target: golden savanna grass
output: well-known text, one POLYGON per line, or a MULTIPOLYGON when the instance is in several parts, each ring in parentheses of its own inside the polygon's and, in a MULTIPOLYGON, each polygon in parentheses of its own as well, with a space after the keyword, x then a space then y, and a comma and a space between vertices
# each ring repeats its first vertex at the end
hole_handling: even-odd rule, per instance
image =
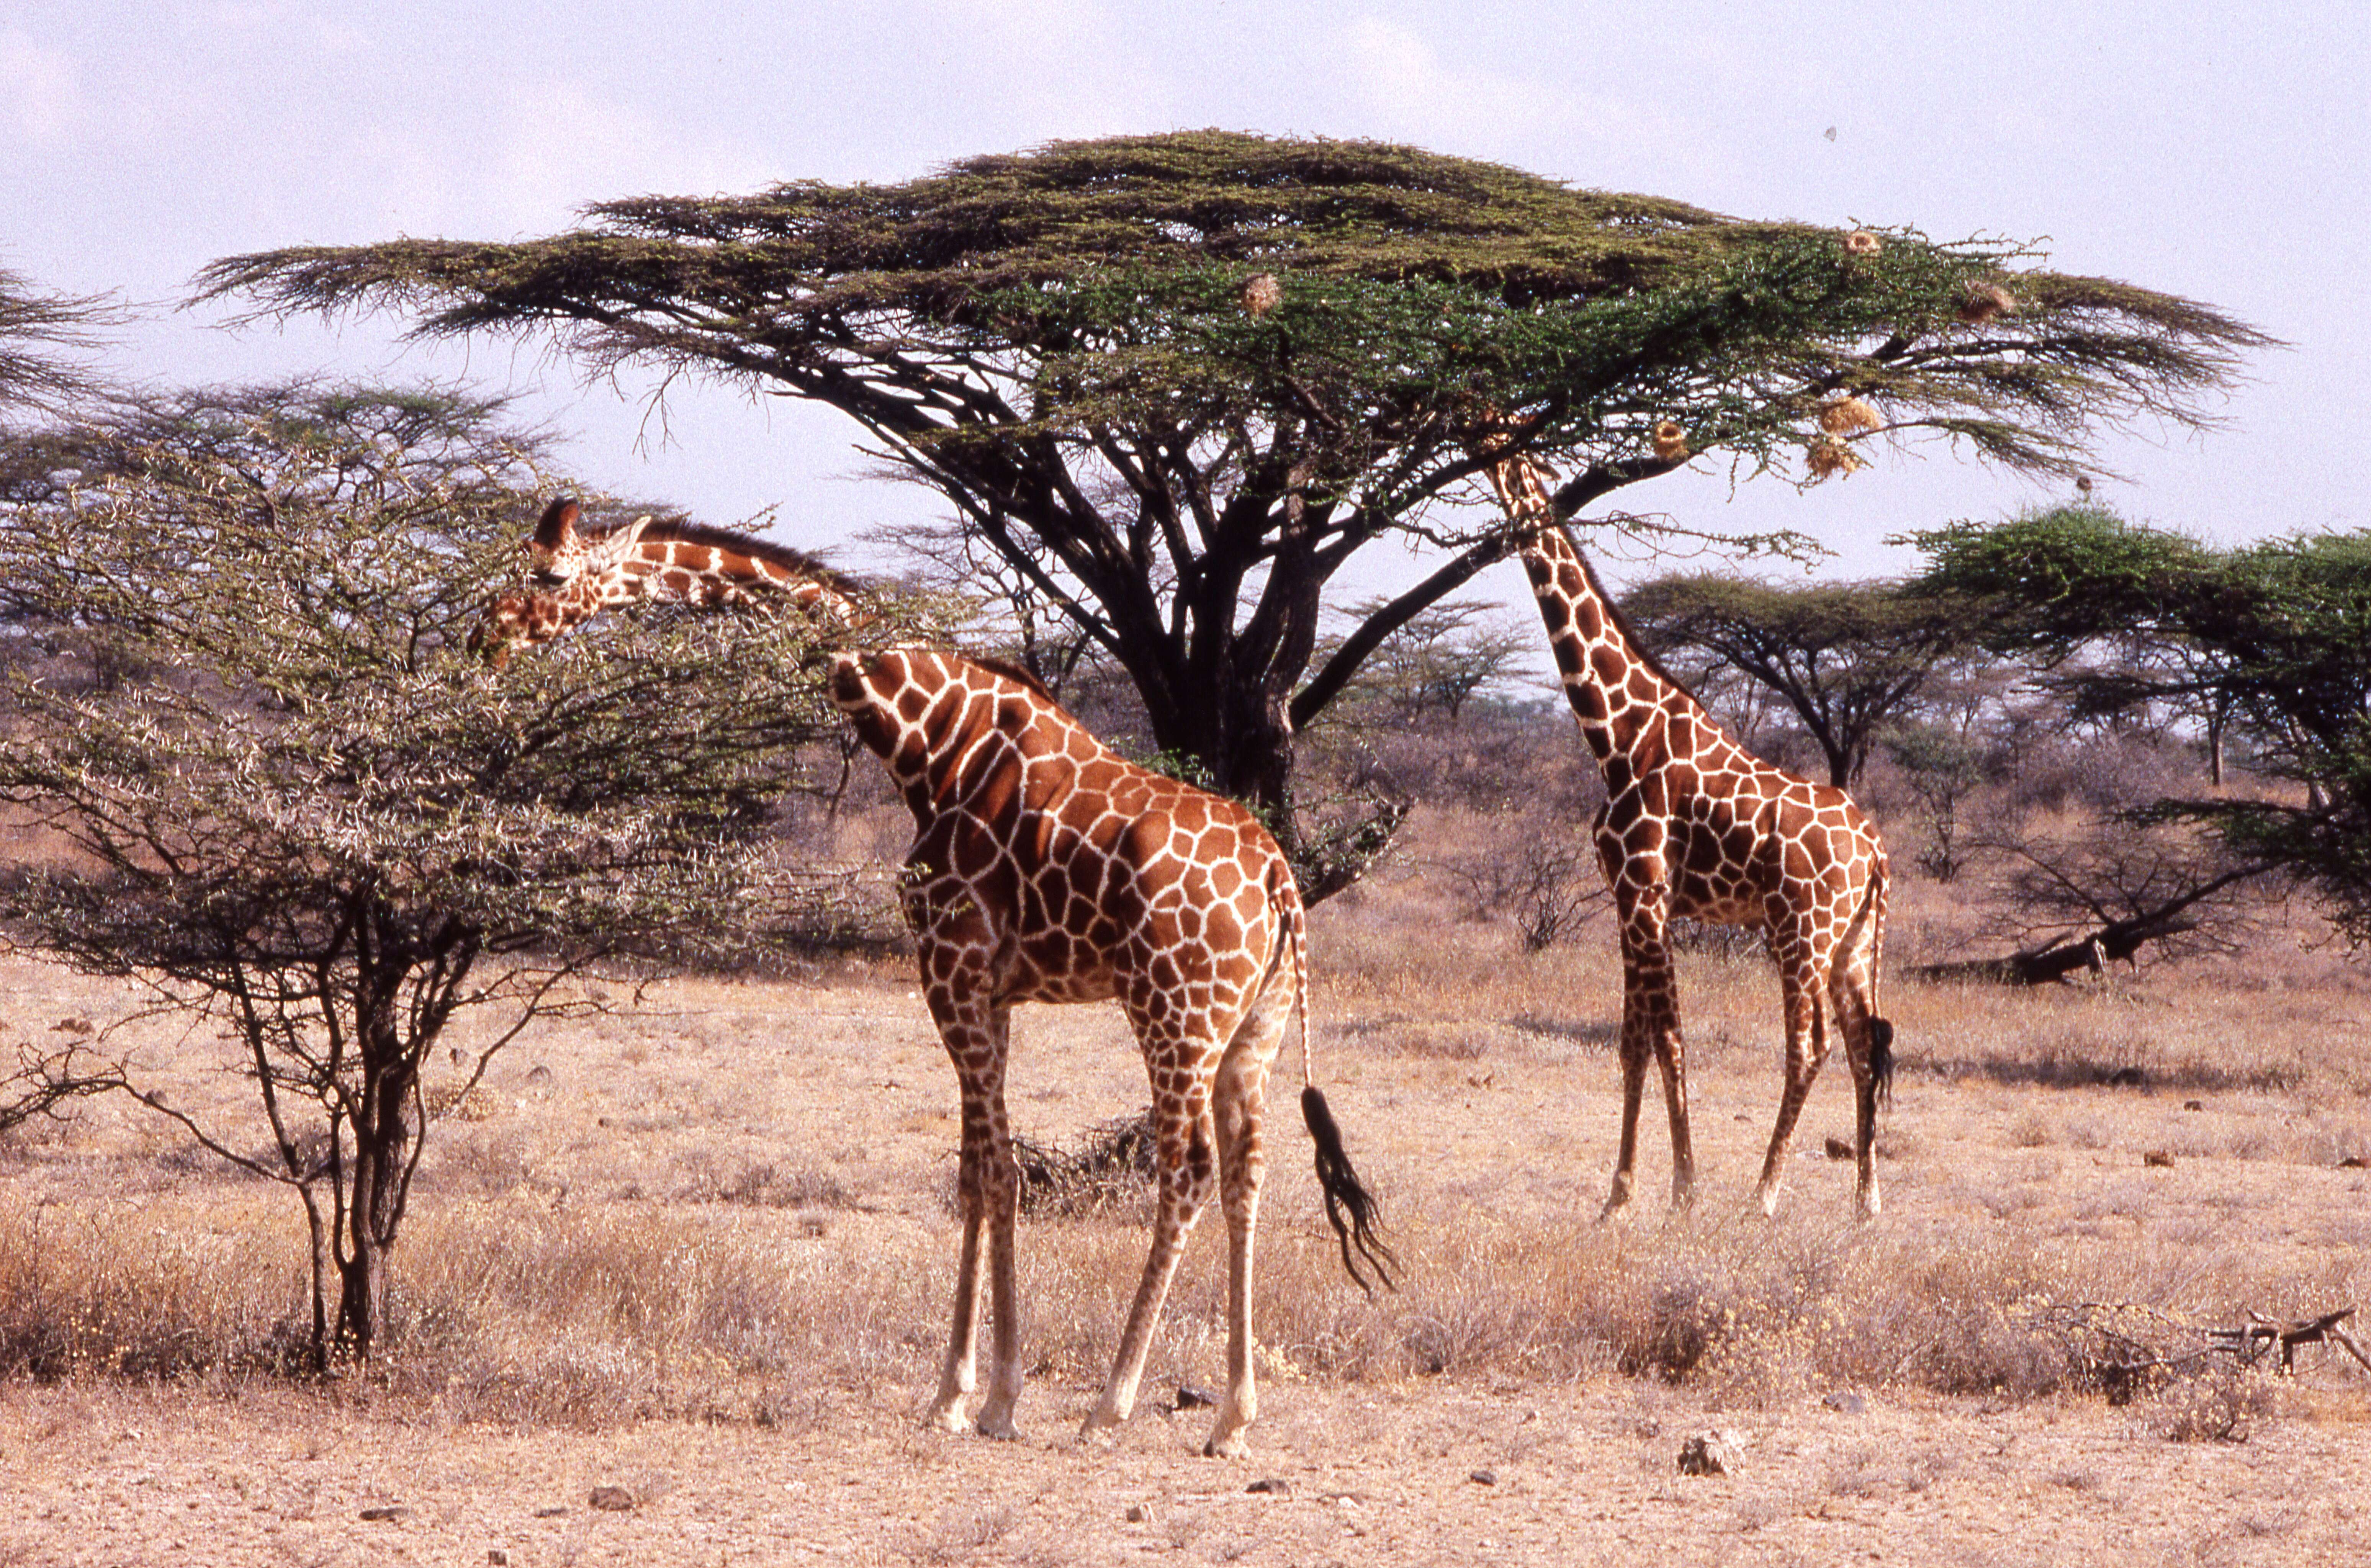
MULTIPOLYGON (((1847 1075, 1832 1064, 1804 1120, 1780 1217, 1747 1211, 1776 1090, 1776 986, 1759 952, 1731 944, 1689 956, 1683 974, 1703 1190, 1693 1214, 1665 1214, 1663 1116, 1650 1087, 1636 1212, 1598 1225, 1615 1133, 1618 977, 1603 923, 1530 956, 1501 925, 1467 920, 1422 859, 1449 852, 1472 824, 1435 812, 1415 860, 1316 913, 1317 1066, 1408 1265, 1399 1291, 1366 1300, 1342 1278, 1315 1205, 1288 1051, 1268 1123, 1271 1171, 1256 1317, 1270 1379, 1392 1384, 1431 1378, 1569 1382, 1603 1375, 1671 1380, 1764 1403, 1846 1386, 2030 1397, 2091 1385, 2088 1348, 2053 1310, 2075 1302, 2134 1304, 2198 1326, 2320 1309, 2365 1297, 2365 1173, 2339 1164, 2371 1152, 2371 1070, 2359 1039, 2357 972, 2283 923, 2245 955, 2034 993, 1888 982, 1904 1067, 1881 1142, 1886 1217, 1849 1224, 1849 1172, 1822 1146, 1848 1130, 1847 1075)), ((364 1385, 464 1420, 590 1425, 659 1414, 768 1422, 810 1388, 919 1392, 932 1377, 951 1290, 954 1089, 925 1013, 894 962, 758 983, 669 981, 644 1009, 531 1038, 434 1127, 400 1254, 395 1343, 364 1385)), ((133 1107, 97 1101, 0 1148, 0 1367, 17 1377, 235 1381, 286 1368, 300 1337, 301 1227, 287 1193, 218 1168, 133 1107)), ((1039 1384, 1084 1399, 1100 1380, 1143 1256, 1145 1205, 1127 1202, 1023 1226, 1030 1349, 1039 1384)), ((1059 1147, 1142 1104, 1142 1072, 1116 1010, 1036 1009, 1021 1015, 1012 1100, 1023 1133, 1059 1147)), ((1223 1270, 1210 1219, 1180 1276, 1150 1389, 1218 1378, 1223 1270)), ((1944 889, 1901 882, 1893 925, 1896 965, 1966 951, 1970 911, 1944 889)), ((17 960, 6 965, 7 1016, 20 1034, 121 1003, 87 983, 17 960)), ((160 1034, 145 1052, 177 1105, 241 1107, 229 1061, 160 1034)))
MULTIPOLYGON (((301 1223, 285 1193, 229 1175, 132 1107, 100 1101, 0 1141, 0 1479, 18 1508, 0 1528, 0 1562, 491 1560, 529 1562, 733 1559, 957 1562, 1424 1561, 1779 1562, 1884 1555, 1974 1563, 2193 1550, 2203 1562, 2338 1560, 2371 1541, 2371 1520, 2331 1480, 2371 1459, 2371 1375, 2308 1349, 2294 1379, 2208 1362, 2125 1375, 2111 1365, 2148 1340, 2177 1351, 2252 1310, 2290 1318, 2364 1298, 2367 1175, 2338 1162, 2371 1151, 2371 1094, 2357 972, 2276 911, 2245 954, 2036 993, 1909 984, 1903 967, 1999 948, 1982 899, 1900 877, 1885 997, 1904 1061, 1880 1145, 1885 1216, 1853 1225, 1849 1168, 1822 1150, 1849 1129, 1846 1074, 1833 1063, 1812 1097, 1777 1219, 1748 1206, 1776 1093, 1776 984, 1750 947, 1706 940, 1682 959, 1702 1190, 1692 1214, 1667 1214, 1661 1111, 1649 1102, 1635 1211, 1600 1226, 1614 1136, 1619 978, 1602 917, 1533 954, 1442 868, 1501 840, 1503 823, 1428 808, 1407 859, 1313 915, 1317 1068, 1406 1264, 1397 1291, 1366 1299, 1340 1274, 1292 1107, 1298 1053, 1278 1065, 1255 1316, 1265 1398, 1249 1469, 1193 1458, 1208 1412, 1175 1406, 1223 1376, 1221 1226, 1206 1218, 1173 1292, 1136 1419, 1106 1447, 1072 1437, 1105 1375, 1147 1242, 1141 1196, 1055 1205, 1021 1228, 1029 1380, 1016 1447, 921 1431, 952 1295, 954 1088, 902 963, 844 962, 761 981, 670 980, 638 1011, 548 1031, 514 1047, 468 1097, 432 1081, 435 1124, 400 1249, 387 1353, 323 1384, 291 1372, 301 1340, 301 1223), (1707 1424, 1740 1435, 1743 1470, 1714 1482, 1676 1476, 1680 1435, 1707 1424), (589 1509, 594 1486, 621 1488, 630 1511, 589 1509)), ((1020 1133, 1068 1151, 1143 1105, 1143 1070, 1114 1009, 1024 1009, 1009 1095, 1020 1133)), ((7 1046, 127 1010, 125 994, 17 958, 0 962, 7 1046)), ((239 1108, 243 1086, 207 1045, 158 1031, 140 1049, 176 1105, 239 1108)))

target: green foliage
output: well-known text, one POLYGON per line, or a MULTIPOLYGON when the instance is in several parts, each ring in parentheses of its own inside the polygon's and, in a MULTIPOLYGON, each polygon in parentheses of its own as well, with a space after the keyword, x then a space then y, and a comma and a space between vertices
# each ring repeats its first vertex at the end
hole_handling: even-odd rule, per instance
POLYGON ((1662 578, 1641 585, 1624 599, 1624 608, 1650 646, 1661 652, 1685 647, 1705 650, 1781 698, 1803 723, 1829 763, 1829 781, 1842 787, 1856 781, 1879 734, 1909 710, 1942 665, 1972 645, 1978 624, 1966 599, 1940 594, 1908 595, 1893 584, 1822 582, 1789 585, 1707 572, 1662 578))
MULTIPOLYGON (((1417 614, 1380 644, 1336 705, 1330 720, 1358 733, 1377 725, 1410 728, 1437 714, 1453 722, 1469 702, 1484 697, 1515 698, 1523 693, 1524 677, 1534 675, 1525 659, 1540 644, 1536 622, 1520 623, 1496 605, 1480 601, 1444 601, 1417 614)), ((1388 601, 1377 597, 1348 605, 1344 616, 1355 627, 1382 611, 1388 601)))
POLYGON ((0 418, 17 408, 54 410, 89 397, 98 390, 97 382, 75 362, 98 345, 94 329, 115 320, 117 312, 108 300, 41 294, 19 274, 0 267, 0 418))
POLYGON ((1654 432, 1675 423, 1691 452, 1782 475, 1812 474, 1870 430, 1822 425, 1842 398, 1887 432, 1938 434, 2024 470, 2074 472, 2093 425, 2145 414, 2184 422, 2262 336, 2203 306, 2119 283, 2041 271, 2024 246, 1733 219, 1663 199, 1576 189, 1511 168, 1382 144, 1285 140, 1208 131, 1051 144, 891 186, 787 183, 746 198, 650 197, 596 204, 582 230, 517 244, 412 240, 228 257, 206 270, 206 293, 249 296, 263 314, 392 307, 427 334, 549 331, 593 367, 696 371, 836 406, 954 509, 1138 686, 1159 747, 1197 755, 1226 790, 1274 807, 1287 798, 1293 736, 1333 703, 1381 642, 1509 550, 1504 529, 1438 524, 1435 510, 1471 498, 1487 435, 1567 466, 1560 513, 1690 460, 1654 432), (1325 590, 1352 553, 1410 531, 1451 547, 1452 558, 1315 658, 1325 590))
POLYGON ((2371 533, 2302 535, 2226 550, 2086 507, 2034 513, 1992 526, 1968 524, 1911 536, 1931 557, 1920 589, 1988 596, 1997 646, 2024 649, 2055 666, 2051 682, 2088 711, 2110 711, 2156 700, 2186 703, 2226 719, 2251 749, 2257 772, 2301 785, 2305 799, 2160 801, 2147 817, 2208 823, 2249 863, 2284 868, 2316 885, 2351 940, 2371 939, 2371 533), (2137 646, 2155 658, 2099 660, 2100 650, 2137 646))

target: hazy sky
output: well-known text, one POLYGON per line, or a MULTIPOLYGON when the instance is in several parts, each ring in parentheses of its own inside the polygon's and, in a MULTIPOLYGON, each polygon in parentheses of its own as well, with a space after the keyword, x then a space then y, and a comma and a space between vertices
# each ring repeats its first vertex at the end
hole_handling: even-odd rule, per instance
MULTIPOLYGON (((387 320, 230 332, 173 305, 203 262, 236 251, 410 236, 511 239, 564 228, 581 203, 630 194, 745 191, 779 179, 902 181, 958 157, 1065 138, 1202 127, 1404 141, 1602 188, 1653 192, 1743 216, 1915 225, 1938 239, 1982 234, 2042 241, 2056 270, 2103 274, 2211 302, 2280 339, 2203 437, 2147 427, 2101 447, 2124 481, 2099 492, 2129 515, 2225 538, 2371 524, 2361 493, 2371 380, 2371 135, 2365 130, 2371 24, 2355 3, 1868 5, 1092 4, 1066 0, 558 5, 15 0, 0 13, 0 261, 51 289, 118 292, 145 306, 109 368, 156 382, 243 381, 300 370, 402 379, 458 376, 524 394, 589 481, 731 524, 779 504, 778 535, 817 547, 919 503, 913 490, 863 479, 853 424, 828 411, 721 390, 671 394, 665 423, 645 417, 644 385, 584 386, 569 363, 505 346, 399 348, 387 320)), ((2050 495, 1931 446, 1802 494, 1769 480, 1732 492, 1725 471, 1694 471, 1624 491, 1620 502, 1705 526, 1803 529, 1836 549, 1830 574, 1868 576, 1912 564, 1877 541, 1896 529, 2007 513, 2050 495)), ((1501 599, 1521 594, 1511 565, 1482 580, 1501 599)))

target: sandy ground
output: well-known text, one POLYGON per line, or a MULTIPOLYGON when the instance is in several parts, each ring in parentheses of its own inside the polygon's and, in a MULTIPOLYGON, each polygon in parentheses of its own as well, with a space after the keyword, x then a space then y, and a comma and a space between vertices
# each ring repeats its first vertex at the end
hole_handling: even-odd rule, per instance
MULTIPOLYGON (((1611 1374, 1567 1383, 1468 1378, 1269 1382, 1248 1461, 1199 1458, 1208 1411, 1169 1412, 1180 1362, 1159 1355, 1138 1417, 1108 1446, 1073 1435, 1096 1391, 1085 1376, 1033 1374, 1015 1445, 923 1431, 917 1420, 928 1374, 789 1394, 763 1424, 627 1421, 591 1431, 477 1427, 385 1396, 367 1403, 254 1383, 211 1389, 0 1385, 0 1564, 1102 1563, 1155 1559, 1246 1563, 2344 1563, 2371 1562, 2371 1376, 2316 1359, 2236 1441, 2169 1442, 2163 1411, 2075 1396, 2017 1404, 1885 1390, 1833 1409, 1817 1388, 1758 1402, 1611 1374), (1674 1461, 1686 1436, 1717 1426, 1740 1440, 1734 1474, 1683 1477, 1674 1461)), ((723 1220, 719 1205, 666 1209, 664 1191, 794 1149, 862 1199, 821 1219, 848 1255, 932 1255, 949 1246, 954 1090, 926 1020, 901 983, 681 987, 655 1012, 520 1045, 503 1063, 489 1119, 446 1126, 424 1202, 453 1203, 498 1178, 518 1201, 723 1220)), ((2367 1114, 2360 1097, 2318 1106, 2263 1092, 2124 1094, 1910 1077, 1893 1114, 1887 1227, 1972 1238, 2009 1222, 2075 1246, 2294 1258, 2302 1274, 2350 1285, 2371 1229, 2364 1171, 2331 1168, 2367 1114), (2140 1149, 2178 1147, 2176 1168, 2145 1168, 2140 1149)), ((1612 988, 1586 969, 1541 999, 1428 1000, 1426 975, 1346 987, 1322 1013, 1320 1066, 1355 1144, 1393 1191, 1524 1220, 1595 1210, 1611 1157, 1613 1090, 1603 1044, 1541 1031, 1530 1012, 1573 1018, 1612 988)), ((1698 976, 1699 1144, 1713 1204, 1743 1203, 1773 1097, 1765 975, 1698 976)), ((1036 1009, 1023 1026, 1014 1101, 1024 1128, 1059 1136, 1141 1103, 1142 1071, 1109 1009, 1036 1009)), ((102 1179, 130 1193, 168 1180, 154 1135, 97 1114, 8 1173, 6 1202, 61 1205, 102 1179)), ((2173 1055, 2176 1005, 2041 1000, 1997 1028, 2018 1032, 2149 1028, 2173 1055)), ((0 994, 23 1028, 108 998, 11 961, 0 994)), ((1790 1212, 1845 1212, 1845 1168, 1807 1153, 1789 1192, 1790 1212)), ((1962 1050, 1977 1024, 1913 990, 1898 1009, 1918 1037, 1962 1050)), ((1822 1080, 1805 1141, 1843 1128, 1840 1071, 1822 1080)), ((1313 1224, 1305 1178, 1276 1182, 1278 1225, 1313 1224)), ((740 1209, 734 1222, 778 1227, 789 1215, 740 1209)), ((1207 1235, 1186 1270, 1215 1274, 1207 1235)))
MULTIPOLYGON (((1163 1559, 1254 1563, 2349 1563, 2371 1559, 2371 1428, 2360 1405, 2273 1423, 2243 1443, 2169 1444, 2096 1401, 1993 1410, 1970 1401, 1871 1401, 1856 1413, 1822 1405, 1723 1415, 1661 1389, 1610 1383, 1575 1388, 1289 1389, 1274 1397, 1255 1458, 1232 1464, 1193 1456, 1204 1412, 1143 1414, 1109 1447, 1040 1430, 1012 1446, 921 1432, 906 1410, 824 1397, 788 1431, 661 1424, 588 1435, 435 1429, 279 1397, 210 1401, 117 1391, 13 1389, 0 1400, 0 1562, 30 1564, 955 1562, 1104 1563, 1163 1559), (1683 1478, 1672 1461, 1686 1434, 1717 1422, 1742 1439, 1736 1475, 1683 1478), (596 1509, 588 1500, 602 1486, 623 1490, 633 1506, 596 1509)), ((1085 1389, 1039 1399, 1037 1427, 1056 1427, 1047 1402, 1086 1408, 1085 1389)))

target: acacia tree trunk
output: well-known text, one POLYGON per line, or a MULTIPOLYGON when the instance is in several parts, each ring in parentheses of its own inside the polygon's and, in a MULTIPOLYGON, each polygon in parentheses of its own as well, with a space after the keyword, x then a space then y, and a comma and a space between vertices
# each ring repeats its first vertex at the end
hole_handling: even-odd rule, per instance
POLYGON ((393 985, 374 985, 367 970, 359 991, 357 1042, 361 1053, 359 1090, 347 1130, 352 1141, 346 1205, 340 1228, 337 1264, 340 1278, 339 1340, 358 1361, 366 1360, 384 1332, 387 1315, 390 1261, 402 1216, 411 1166, 412 1128, 409 1120, 418 1066, 417 1042, 405 1043, 398 1025, 393 985))

